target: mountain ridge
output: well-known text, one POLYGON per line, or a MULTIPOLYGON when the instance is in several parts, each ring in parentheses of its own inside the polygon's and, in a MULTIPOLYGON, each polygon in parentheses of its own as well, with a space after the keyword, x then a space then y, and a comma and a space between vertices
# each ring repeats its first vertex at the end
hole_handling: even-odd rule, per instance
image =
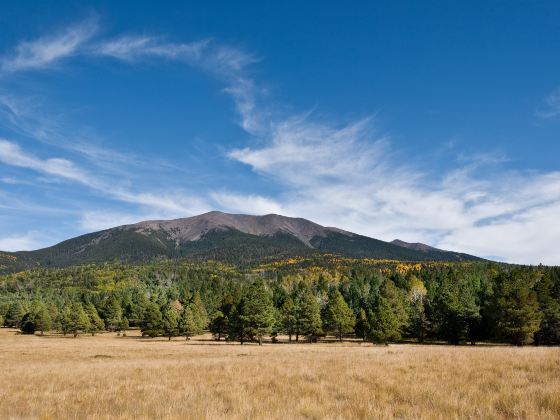
POLYGON ((482 260, 478 257, 461 253, 441 250, 422 244, 410 244, 399 240, 395 243, 386 242, 333 227, 326 227, 306 219, 272 214, 261 216, 234 214, 213 211, 192 217, 168 220, 151 220, 125 225, 90 233, 63 241, 53 246, 32 251, 0 252, 0 272, 11 272, 34 267, 60 267, 90 263, 118 262, 139 263, 162 259, 188 258, 193 259, 214 259, 235 264, 245 264, 271 259, 322 253, 333 253, 348 257, 390 259, 407 261, 444 260, 449 261, 482 260))

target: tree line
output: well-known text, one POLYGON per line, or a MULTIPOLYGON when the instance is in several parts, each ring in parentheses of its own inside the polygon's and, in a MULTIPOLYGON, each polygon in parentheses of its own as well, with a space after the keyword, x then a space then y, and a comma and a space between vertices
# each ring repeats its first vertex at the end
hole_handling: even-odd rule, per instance
POLYGON ((317 261, 288 262, 242 270, 233 267, 207 263, 158 263, 141 266, 112 265, 75 267, 56 270, 34 270, 0 277, 0 324, 19 329, 24 333, 39 333, 54 330, 75 336, 110 331, 125 334, 130 327, 138 328, 148 337, 191 337, 208 330, 219 340, 261 343, 265 340, 279 341, 281 335, 289 342, 307 341, 314 342, 330 336, 339 340, 353 338, 377 343, 443 341, 453 344, 487 342, 507 342, 517 345, 534 344, 545 345, 560 344, 560 269, 553 267, 525 267, 491 263, 438 263, 410 264, 333 259, 317 261))

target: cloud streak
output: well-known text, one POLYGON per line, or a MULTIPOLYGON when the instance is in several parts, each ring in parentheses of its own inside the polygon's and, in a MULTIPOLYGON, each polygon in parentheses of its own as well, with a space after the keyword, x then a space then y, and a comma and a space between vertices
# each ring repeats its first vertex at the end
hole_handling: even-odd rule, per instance
POLYGON ((83 185, 101 193, 105 196, 120 201, 145 206, 157 210, 168 216, 182 216, 208 210, 208 206, 203 199, 187 195, 184 191, 172 191, 159 193, 145 192, 136 192, 115 183, 106 181, 77 166, 74 162, 61 158, 53 158, 43 159, 26 152, 17 144, 0 138, 0 162, 10 166, 27 169, 63 180, 83 185))
POLYGON ((538 108, 536 112, 536 116, 542 119, 551 119, 555 118, 560 117, 560 88, 557 88, 551 93, 545 99, 542 105, 538 108))
POLYGON ((61 60, 75 55, 83 45, 93 37, 97 31, 98 27, 95 19, 89 19, 77 25, 69 27, 62 31, 52 36, 42 37, 33 41, 25 41, 18 45, 13 53, 1 59, 0 64, 1 71, 10 73, 15 72, 31 70, 44 69, 54 65, 61 60))
POLYGON ((499 165, 502 161, 483 159, 460 166, 438 177, 421 168, 403 164, 393 157, 386 139, 376 137, 370 120, 363 120, 337 128, 327 123, 314 121, 309 116, 277 123, 261 146, 232 150, 229 157, 250 166, 254 171, 286 186, 284 193, 273 201, 268 197, 242 196, 222 202, 240 211, 253 208, 260 203, 268 203, 268 209, 277 208, 290 215, 308 217, 323 224, 335 226, 386 240, 397 238, 426 242, 439 247, 516 262, 557 264, 559 258, 555 244, 560 236, 560 226, 552 220, 560 209, 560 172, 540 173, 515 172, 494 168, 495 175, 479 176, 486 165, 499 165))

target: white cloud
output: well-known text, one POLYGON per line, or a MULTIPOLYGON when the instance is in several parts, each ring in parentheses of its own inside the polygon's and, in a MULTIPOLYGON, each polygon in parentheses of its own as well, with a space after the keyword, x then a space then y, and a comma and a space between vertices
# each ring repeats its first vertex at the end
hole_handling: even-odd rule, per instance
POLYGON ((170 217, 178 217, 195 214, 199 212, 207 211, 209 208, 204 200, 199 198, 190 196, 182 191, 166 191, 155 193, 143 191, 139 192, 130 189, 114 181, 110 182, 95 176, 66 159, 56 158, 42 159, 24 151, 15 143, 0 138, 0 162, 11 166, 29 169, 47 175, 84 185, 96 191, 101 192, 105 196, 117 200, 149 207, 157 210, 163 215, 170 217))
POLYGON ((258 114, 255 110, 259 90, 254 81, 245 74, 246 67, 258 61, 255 57, 240 49, 205 40, 196 41, 188 43, 172 43, 156 37, 129 35, 92 45, 88 51, 95 55, 106 56, 132 63, 144 59, 165 59, 183 62, 195 68, 200 69, 216 77, 226 84, 224 91, 231 96, 241 117, 240 126, 249 132, 256 133, 261 132, 263 123, 260 119, 263 109, 258 114))
MULTIPOLYGON (((485 256, 500 256, 509 262, 559 264, 560 258, 555 244, 560 237, 560 225, 553 220, 560 212, 560 172, 540 173, 529 173, 498 170, 485 177, 478 175, 485 165, 496 165, 502 161, 479 159, 473 164, 471 158, 465 165, 436 177, 418 168, 400 163, 392 157, 387 141, 376 137, 369 121, 365 120, 337 128, 325 123, 309 121, 310 116, 277 123, 260 146, 230 151, 230 157, 252 167, 254 171, 285 185, 287 189, 274 203, 287 214, 306 217, 326 225, 330 225, 386 240, 397 238, 414 241, 420 241, 444 248, 485 256)), ((237 211, 250 210, 254 205, 250 197, 236 197, 237 211)))
POLYGON ((59 158, 41 159, 27 153, 22 150, 17 144, 8 141, 4 139, 0 139, 0 161, 7 165, 24 168, 31 169, 35 171, 73 181, 90 186, 94 186, 98 183, 81 169, 76 167, 73 162, 68 160, 59 158))
POLYGON ((16 251, 32 250, 37 249, 43 246, 43 242, 37 240, 38 234, 37 232, 29 232, 22 235, 12 235, 5 237, 0 237, 0 250, 11 252, 16 251))
POLYGON ((141 214, 120 212, 101 210, 95 211, 87 211, 80 216, 80 228, 88 232, 102 230, 122 225, 131 224, 144 220, 153 218, 153 216, 146 214, 141 214))
POLYGON ((225 192, 213 192, 210 196, 220 209, 230 212, 240 212, 257 215, 270 214, 286 214, 280 203, 272 199, 253 194, 247 195, 225 192))
POLYGON ((12 72, 46 68, 53 65, 58 61, 76 54, 81 46, 93 36, 97 30, 97 22, 93 19, 89 19, 75 26, 67 28, 63 31, 52 36, 43 37, 36 40, 23 42, 16 47, 15 52, 11 55, 3 58, 0 62, 0 68, 5 72, 12 72))
POLYGON ((145 36, 126 36, 100 43, 91 47, 90 51, 94 54, 111 57, 125 61, 134 61, 144 58, 155 57, 179 60, 184 60, 191 63, 200 60, 204 49, 208 46, 208 41, 205 40, 180 44, 168 43, 156 38, 145 36))
POLYGON ((556 88, 548 97, 546 97, 543 104, 538 108, 536 112, 536 116, 542 119, 548 119, 560 117, 560 88, 556 88))

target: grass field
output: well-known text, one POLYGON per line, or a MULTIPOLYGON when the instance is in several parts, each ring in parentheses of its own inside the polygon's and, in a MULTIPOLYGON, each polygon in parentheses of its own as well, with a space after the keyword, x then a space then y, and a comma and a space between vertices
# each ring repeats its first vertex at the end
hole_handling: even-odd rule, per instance
POLYGON ((132 335, 121 337, 109 333, 94 337, 30 336, 16 335, 14 330, 0 329, 0 418, 285 418, 560 418, 560 348, 524 348, 479 346, 469 347, 402 345, 378 346, 355 343, 248 345, 217 343, 204 336, 187 342, 183 339, 145 339, 132 335))

